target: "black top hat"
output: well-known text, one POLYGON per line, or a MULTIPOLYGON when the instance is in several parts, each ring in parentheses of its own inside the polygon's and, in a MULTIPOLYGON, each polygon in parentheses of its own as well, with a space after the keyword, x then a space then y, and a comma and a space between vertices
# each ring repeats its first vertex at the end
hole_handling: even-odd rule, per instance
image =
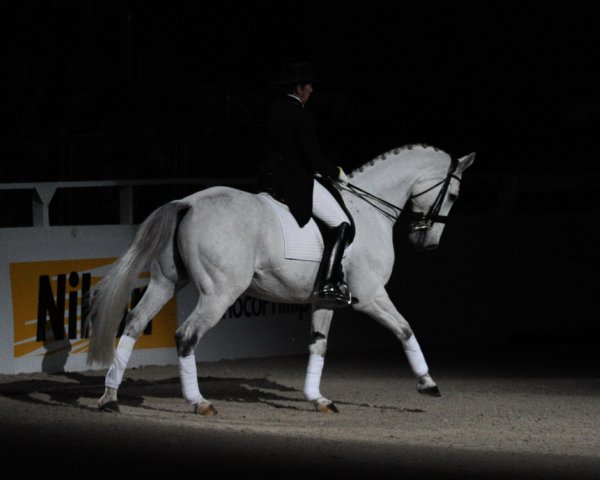
POLYGON ((301 84, 314 83, 318 80, 313 74, 311 64, 304 62, 300 63, 289 63, 285 64, 280 67, 279 78, 274 82, 278 85, 290 85, 301 84))

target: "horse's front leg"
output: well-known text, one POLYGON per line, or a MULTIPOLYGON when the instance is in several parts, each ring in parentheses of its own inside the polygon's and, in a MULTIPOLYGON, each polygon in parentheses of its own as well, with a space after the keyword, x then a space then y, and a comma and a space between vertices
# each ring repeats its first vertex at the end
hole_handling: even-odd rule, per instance
POLYGON ((316 410, 322 413, 338 413, 338 410, 334 403, 323 396, 320 392, 320 384, 321 378, 327 346, 327 339, 333 314, 333 310, 325 309, 317 309, 313 308, 312 317, 311 337, 309 348, 309 359, 303 391, 306 399, 313 403, 316 410))
POLYGON ((438 397, 441 395, 436 383, 429 374, 429 369, 418 342, 408 322, 396 309, 384 288, 382 287, 373 298, 373 301, 362 304, 360 303, 354 307, 373 318, 392 331, 400 341, 402 345, 410 366, 417 379, 417 392, 438 397))

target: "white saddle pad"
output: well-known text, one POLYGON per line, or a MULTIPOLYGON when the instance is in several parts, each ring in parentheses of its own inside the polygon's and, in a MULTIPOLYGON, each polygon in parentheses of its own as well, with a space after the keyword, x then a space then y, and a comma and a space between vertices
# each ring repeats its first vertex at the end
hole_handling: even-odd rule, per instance
MULTIPOLYGON (((284 240, 284 255, 286 259, 320 262, 323 254, 324 244, 320 230, 313 218, 301 229, 286 205, 276 200, 267 193, 260 193, 257 196, 274 210, 278 217, 284 240)), ((346 247, 343 256, 344 258, 351 252, 352 243, 346 247)))

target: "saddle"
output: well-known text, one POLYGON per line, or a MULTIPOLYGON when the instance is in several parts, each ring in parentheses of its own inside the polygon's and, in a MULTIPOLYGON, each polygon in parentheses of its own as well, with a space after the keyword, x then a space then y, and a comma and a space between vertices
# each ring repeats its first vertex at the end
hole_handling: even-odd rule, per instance
MULTIPOLYGON (((324 243, 323 239, 330 229, 327 226, 315 217, 311 218, 304 227, 300 227, 290 211, 284 200, 274 192, 261 192, 256 195, 275 212, 279 221, 284 241, 284 258, 292 260, 296 260, 311 261, 320 263, 323 255, 324 243)), ((341 205, 351 222, 352 232, 352 240, 355 232, 354 222, 352 217, 343 203, 341 205)), ((352 243, 350 241, 344 252, 344 258, 350 252, 352 243)))
MULTIPOLYGON (((345 213, 350 222, 351 227, 349 244, 351 244, 355 236, 356 230, 354 219, 344 202, 339 191, 333 186, 331 182, 321 177, 314 177, 318 182, 330 192, 345 213)), ((260 194, 268 194, 275 200, 280 203, 287 206, 287 202, 277 190, 268 186, 262 186, 260 194)), ((312 220, 317 224, 322 235, 324 236, 328 233, 329 227, 316 216, 312 216, 312 220)))

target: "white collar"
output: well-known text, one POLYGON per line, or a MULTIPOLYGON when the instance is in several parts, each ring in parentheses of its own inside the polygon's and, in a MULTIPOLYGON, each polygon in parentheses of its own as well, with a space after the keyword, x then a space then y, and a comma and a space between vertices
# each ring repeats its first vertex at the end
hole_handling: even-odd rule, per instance
POLYGON ((296 100, 304 107, 304 105, 300 98, 297 96, 293 94, 288 93, 287 95, 292 98, 296 100))

